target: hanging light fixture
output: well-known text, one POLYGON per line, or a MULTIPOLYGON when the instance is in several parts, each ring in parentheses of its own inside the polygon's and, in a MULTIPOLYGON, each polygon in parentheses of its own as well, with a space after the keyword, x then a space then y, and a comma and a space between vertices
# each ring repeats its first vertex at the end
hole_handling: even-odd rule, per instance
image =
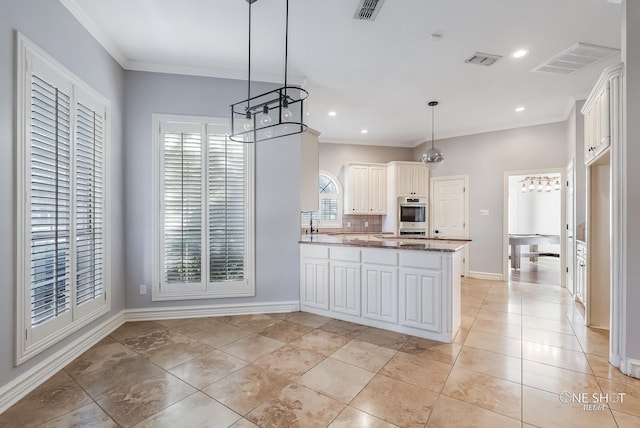
POLYGON ((538 182, 537 190, 538 192, 542 192, 543 188, 542 181, 541 178, 538 182))
POLYGON ((529 187, 529 192, 533 192, 535 189, 535 185, 533 179, 531 179, 529 187))
POLYGON ((559 179, 556 179, 554 186, 554 190, 560 190, 560 184, 559 179))
POLYGON ((422 156, 422 162, 429 167, 434 168, 440 165, 444 162, 444 155, 442 151, 434 147, 434 108, 438 105, 438 101, 431 101, 427 104, 432 108, 431 111, 432 124, 431 131, 431 148, 426 151, 422 156))
POLYGON ((525 180, 523 180, 521 190, 522 193, 526 193, 527 192, 527 188, 526 185, 525 180))
POLYGON ((274 90, 255 96, 251 96, 251 12, 252 4, 259 0, 246 0, 249 4, 248 20, 249 26, 248 57, 247 99, 238 102, 231 105, 231 134, 229 139, 237 142, 252 143, 304 132, 308 128, 304 121, 304 102, 309 93, 303 88, 288 85, 288 44, 289 22, 289 0, 286 0, 286 6, 284 80, 284 85, 274 90))

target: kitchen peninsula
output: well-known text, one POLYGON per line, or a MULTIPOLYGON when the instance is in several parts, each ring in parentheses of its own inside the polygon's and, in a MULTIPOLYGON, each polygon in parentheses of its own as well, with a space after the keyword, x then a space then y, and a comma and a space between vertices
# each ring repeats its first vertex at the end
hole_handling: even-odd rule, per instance
POLYGON ((460 280, 463 249, 469 240, 417 239, 384 235, 352 235, 348 234, 328 235, 302 235, 300 242, 300 289, 301 310, 342 320, 449 343, 453 341, 460 325, 460 280))

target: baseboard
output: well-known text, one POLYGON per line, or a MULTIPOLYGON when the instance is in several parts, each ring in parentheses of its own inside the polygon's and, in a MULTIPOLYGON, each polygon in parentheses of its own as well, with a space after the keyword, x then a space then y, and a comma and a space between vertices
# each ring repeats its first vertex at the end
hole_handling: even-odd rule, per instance
POLYGON ((0 388, 0 413, 2 413, 71 362, 93 346, 120 326, 126 321, 124 312, 121 311, 95 327, 19 376, 0 388))
POLYGON ((146 308, 130 309, 125 310, 127 321, 145 321, 173 319, 211 317, 220 316, 273 313, 292 312, 300 310, 300 306, 299 301, 287 301, 283 302, 251 303, 237 304, 203 305, 199 306, 146 308))
POLYGON ((472 278, 476 279, 487 280, 502 281, 504 279, 503 278, 502 274, 485 272, 471 271, 469 273, 469 277, 472 278))
POLYGON ((626 358, 620 366, 621 371, 626 375, 632 377, 636 378, 640 378, 640 360, 626 358))

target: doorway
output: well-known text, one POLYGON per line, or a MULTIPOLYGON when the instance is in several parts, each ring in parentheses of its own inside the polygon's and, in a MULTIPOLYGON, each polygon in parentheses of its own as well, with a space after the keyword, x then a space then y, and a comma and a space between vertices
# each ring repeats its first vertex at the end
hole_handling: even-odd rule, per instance
POLYGON ((549 169, 505 172, 504 209, 503 276, 505 280, 560 286, 565 287, 566 283, 566 204, 565 169, 549 169))
MULTIPOLYGON (((464 239, 469 239, 468 225, 469 221, 469 175, 464 175, 454 176, 432 177, 430 181, 430 188, 429 237, 464 239)), ((464 248, 462 276, 469 277, 469 245, 464 248)))

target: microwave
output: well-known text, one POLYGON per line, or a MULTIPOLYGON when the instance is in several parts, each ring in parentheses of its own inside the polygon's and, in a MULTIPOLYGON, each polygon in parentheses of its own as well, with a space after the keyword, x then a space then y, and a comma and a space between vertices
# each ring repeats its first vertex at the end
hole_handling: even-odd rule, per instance
POLYGON ((398 200, 398 234, 401 235, 405 234, 426 235, 427 227, 427 198, 405 197, 400 197, 398 200))

